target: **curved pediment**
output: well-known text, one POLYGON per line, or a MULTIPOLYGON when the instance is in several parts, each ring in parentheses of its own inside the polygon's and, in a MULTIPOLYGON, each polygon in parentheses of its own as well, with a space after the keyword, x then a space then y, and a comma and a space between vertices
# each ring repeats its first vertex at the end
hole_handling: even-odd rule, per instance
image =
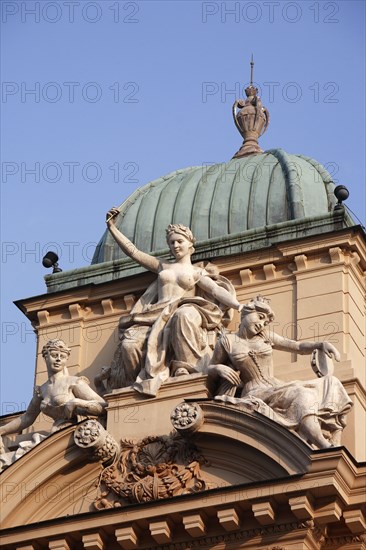
POLYGON ((209 491, 218 487, 242 485, 258 481, 274 480, 308 471, 311 460, 311 449, 297 436, 268 418, 255 411, 246 411, 232 405, 204 399, 176 405, 174 411, 181 406, 198 412, 198 421, 182 427, 172 420, 177 431, 167 430, 161 435, 151 435, 151 425, 147 420, 143 428, 144 437, 124 439, 124 424, 120 425, 118 438, 121 445, 119 457, 111 466, 103 469, 89 448, 82 448, 83 428, 89 430, 92 420, 85 421, 76 426, 71 426, 51 435, 9 467, 1 476, 3 499, 3 528, 29 524, 102 509, 163 499, 199 491, 209 491))
POLYGON ((96 489, 94 485, 100 471, 100 464, 91 461, 84 451, 75 445, 73 436, 76 426, 70 426, 49 436, 20 458, 2 473, 0 480, 2 499, 2 528, 13 527, 17 525, 24 525, 55 518, 89 511, 91 503, 95 497, 96 489))
POLYGON ((229 483, 243 483, 268 479, 275 479, 284 476, 305 473, 309 468, 311 461, 311 448, 294 433, 256 411, 244 410, 234 405, 226 404, 210 400, 205 400, 197 402, 187 402, 186 406, 200 409, 198 416, 202 417, 195 423, 181 427, 173 419, 173 424, 181 434, 190 433, 195 443, 202 451, 205 456, 229 483))

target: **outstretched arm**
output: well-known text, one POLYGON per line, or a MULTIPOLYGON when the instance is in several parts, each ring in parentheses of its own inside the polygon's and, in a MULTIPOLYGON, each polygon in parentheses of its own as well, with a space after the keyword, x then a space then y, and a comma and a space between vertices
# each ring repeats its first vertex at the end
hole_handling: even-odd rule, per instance
POLYGON ((0 427, 0 436, 18 433, 24 429, 32 425, 35 420, 40 412, 40 408, 41 398, 37 396, 34 396, 31 401, 25 413, 6 424, 0 427))
POLYGON ((300 342, 285 338, 275 333, 271 337, 275 349, 286 351, 295 351, 301 354, 310 354, 317 349, 322 351, 330 357, 334 357, 335 361, 340 361, 340 355, 337 349, 330 343, 325 341, 321 342, 317 342, 307 341, 300 342))
POLYGON ((225 288, 221 287, 212 279, 208 276, 203 276, 198 280, 197 285, 205 291, 210 293, 213 297, 223 304, 227 306, 241 311, 243 306, 239 303, 235 296, 232 296, 225 288))
POLYGON ((113 208, 107 213, 106 222, 109 230, 115 240, 122 250, 126 254, 142 266, 151 271, 157 273, 159 270, 160 260, 146 253, 141 251, 124 235, 118 230, 115 224, 115 218, 119 212, 117 208, 113 208))

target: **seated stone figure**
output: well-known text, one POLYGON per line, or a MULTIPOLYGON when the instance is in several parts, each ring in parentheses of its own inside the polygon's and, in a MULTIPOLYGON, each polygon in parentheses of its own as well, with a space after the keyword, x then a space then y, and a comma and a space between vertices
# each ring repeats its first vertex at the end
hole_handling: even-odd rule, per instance
MULTIPOLYGON (((89 386, 89 382, 86 377, 69 375, 66 364, 70 354, 70 350, 62 340, 54 339, 47 342, 41 351, 47 365, 48 379, 43 385, 35 387, 34 395, 25 413, 6 424, 0 427, 0 436, 17 433, 32 425, 41 412, 48 416, 54 421, 51 429, 51 433, 77 420, 77 416, 99 416, 103 414, 107 403, 93 390, 89 386)), ((35 443, 39 442, 39 438, 32 438, 35 443)), ((0 453, 4 452, 3 446, 0 453)), ((28 448, 32 447, 31 443, 28 448)))
POLYGON ((208 344, 208 333, 220 328, 230 308, 241 309, 234 289, 229 281, 210 268, 205 269, 191 263, 195 240, 189 228, 179 224, 170 224, 166 231, 168 244, 175 260, 170 263, 138 250, 115 226, 115 217, 118 213, 118 209, 111 209, 107 215, 107 224, 113 237, 124 252, 145 268, 157 274, 157 279, 147 290, 133 308, 130 314, 121 318, 119 327, 120 343, 109 372, 105 371, 98 378, 98 385, 101 378, 107 379, 107 389, 124 387, 133 384, 134 389, 147 395, 155 396, 161 384, 171 375, 177 376, 201 371, 208 363, 213 351, 208 344))
POLYGON ((216 346, 208 371, 211 381, 219 385, 213 390, 216 399, 234 404, 246 406, 271 418, 283 426, 296 431, 301 438, 316 448, 325 448, 340 444, 340 436, 345 424, 345 415, 350 411, 352 403, 340 381, 330 373, 319 378, 308 381, 284 382, 270 375, 273 364, 273 355, 272 348, 303 354, 311 354, 315 349, 339 360, 339 353, 333 345, 327 342, 297 342, 268 331, 267 326, 274 318, 274 314, 267 301, 260 296, 243 306, 241 314, 241 323, 237 334, 223 334, 216 346), (235 397, 236 390, 240 388, 241 396, 235 397))

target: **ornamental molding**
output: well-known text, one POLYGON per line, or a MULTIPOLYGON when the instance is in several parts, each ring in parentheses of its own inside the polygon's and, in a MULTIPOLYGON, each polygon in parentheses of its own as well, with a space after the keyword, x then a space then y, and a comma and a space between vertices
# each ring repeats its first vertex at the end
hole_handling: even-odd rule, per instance
POLYGON ((74 441, 77 446, 90 453, 92 460, 100 461, 101 463, 106 464, 110 463, 116 456, 119 448, 117 443, 113 438, 96 419, 89 419, 79 424, 74 433, 74 441))
MULTIPOLYGON (((168 543, 168 544, 153 546, 154 550, 187 550, 199 548, 212 548, 219 544, 230 544, 243 542, 256 537, 260 537, 263 545, 265 544, 264 537, 281 534, 285 534, 297 530, 313 530, 313 524, 310 520, 309 522, 293 522, 284 524, 280 524, 269 527, 263 527, 246 530, 239 530, 236 532, 213 536, 209 536, 198 538, 189 542, 168 543)), ((289 550, 286 546, 270 545, 263 550, 289 550)), ((257 541, 253 539, 253 549, 257 541)))
POLYGON ((178 405, 174 409, 171 414, 171 420, 173 427, 183 435, 187 435, 198 430, 202 425, 204 421, 204 416, 201 407, 196 403, 183 402, 178 405))
MULTIPOLYGON (((339 232, 314 235, 291 241, 277 243, 270 249, 261 249, 254 252, 249 250, 235 254, 231 257, 224 257, 220 263, 220 274, 226 276, 236 285, 248 284, 247 278, 250 274, 244 272, 252 270, 255 265, 255 270, 262 270, 264 264, 271 264, 280 267, 293 261, 295 256, 305 254, 310 261, 315 257, 319 268, 331 267, 329 251, 337 247, 350 256, 348 260, 334 263, 337 257, 332 251, 333 266, 345 262, 361 276, 366 268, 366 249, 361 230, 347 228, 339 232), (330 260, 328 264, 319 261, 322 255, 330 260), (240 271, 243 272, 244 281, 240 281, 240 271), (360 258, 359 263, 356 256, 360 258)), ((75 280, 73 286, 72 302, 92 307, 87 319, 89 321, 106 316, 119 316, 129 311, 132 307, 128 297, 135 294, 140 295, 142 289, 147 287, 153 279, 151 275, 147 273, 134 272, 136 276, 124 281, 124 295, 127 299, 128 305, 121 295, 120 279, 116 282, 113 278, 120 265, 122 277, 124 269, 130 270, 137 264, 128 258, 114 261, 113 269, 105 264, 97 264, 76 270, 72 273, 75 280), (88 286, 78 287, 77 282, 82 279, 84 283, 87 276, 91 282, 97 277, 109 283, 108 292, 108 299, 112 299, 113 305, 113 315, 110 308, 105 308, 102 303, 106 298, 105 291, 102 286, 96 288, 92 285, 88 286)), ((37 296, 16 302, 28 318, 38 326, 37 312, 46 308, 49 318, 49 325, 63 325, 71 322, 68 306, 65 302, 64 291, 69 297, 69 287, 64 285, 62 274, 58 275, 56 284, 51 275, 46 276, 48 287, 62 291, 58 294, 50 293, 47 297, 46 303, 37 296), (63 308, 63 316, 60 316, 60 307, 63 308)), ((279 280, 286 279, 291 274, 282 275, 277 268, 277 275, 279 280)), ((255 279, 252 275, 251 279, 254 284, 255 279)), ((68 271, 67 278, 71 279, 68 271)))
MULTIPOLYGON (((323 547, 324 549, 329 548, 333 548, 358 543, 362 543, 366 544, 366 534, 362 534, 358 535, 343 536, 333 537, 326 537, 323 547)), ((362 548, 361 546, 358 548, 362 548)))
POLYGON ((255 402, 238 406, 233 404, 211 399, 204 399, 197 402, 189 400, 179 403, 173 410, 171 414, 171 421, 174 428, 183 436, 191 437, 194 442, 197 433, 206 437, 215 437, 224 430, 226 450, 222 457, 223 461, 228 453, 237 460, 237 473, 241 472, 246 477, 253 467, 257 468, 260 462, 262 468, 266 469, 266 475, 274 477, 287 474, 304 473, 310 469, 312 451, 308 445, 295 434, 257 411, 255 402), (247 453, 243 456, 242 451, 238 451, 237 442, 248 446, 247 453), (248 453, 249 447, 256 454, 248 453))

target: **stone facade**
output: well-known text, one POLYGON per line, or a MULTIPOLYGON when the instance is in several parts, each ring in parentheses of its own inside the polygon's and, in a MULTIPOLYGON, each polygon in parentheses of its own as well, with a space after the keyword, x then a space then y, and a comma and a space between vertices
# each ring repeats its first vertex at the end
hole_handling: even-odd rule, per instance
MULTIPOLYGON (((365 300, 366 243, 363 231, 356 227, 281 242, 269 248, 238 253, 211 260, 234 286, 240 304, 259 294, 268 297, 276 314, 274 330, 283 336, 298 340, 328 340, 340 350, 341 361, 335 364, 335 375, 341 380, 354 405, 342 436, 342 447, 314 451, 295 434, 254 411, 245 411, 211 400, 205 375, 195 374, 169 380, 162 385, 157 397, 147 398, 128 387, 105 394, 108 405, 105 428, 110 438, 107 445, 96 426, 79 427, 79 445, 74 438, 75 426, 69 426, 48 437, 4 472, 1 477, 3 518, 0 539, 3 549, 176 549, 321 550, 361 550, 366 548, 366 527, 364 506, 366 445, 365 407, 365 300), (184 457, 169 438, 175 433, 196 451, 184 457), (89 449, 99 437, 108 452, 89 449), (159 452, 164 456, 166 471, 162 473, 159 452)), ((37 386, 46 382, 47 374, 41 354, 42 347, 49 339, 62 338, 71 350, 68 366, 70 374, 87 376, 91 382, 102 367, 111 363, 118 342, 117 331, 119 318, 130 310, 153 279, 153 274, 142 273, 137 276, 59 290, 18 303, 38 333, 37 386)), ((282 380, 306 380, 314 376, 309 357, 274 350, 274 375, 282 380)), ((48 432, 50 425, 46 417, 40 416, 27 433, 48 432)), ((10 450, 24 435, 3 437, 10 450)), ((229 328, 236 330, 240 316, 236 313, 229 328)), ((63 278, 65 274, 54 274, 53 281, 63 278)))

